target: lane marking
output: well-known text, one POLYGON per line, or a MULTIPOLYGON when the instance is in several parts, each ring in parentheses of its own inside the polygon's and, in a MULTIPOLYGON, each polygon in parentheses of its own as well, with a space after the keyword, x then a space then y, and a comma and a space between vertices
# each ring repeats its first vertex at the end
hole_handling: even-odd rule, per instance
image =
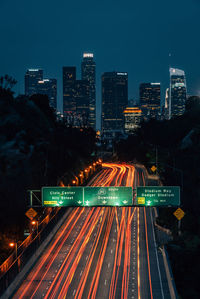
POLYGON ((161 288, 162 298, 164 299, 164 294, 162 282, 160 268, 158 257, 157 248, 156 250, 156 245, 155 234, 153 225, 152 210, 150 210, 151 222, 153 234, 154 244, 154 246, 156 254, 157 265, 158 269, 159 277, 161 288))

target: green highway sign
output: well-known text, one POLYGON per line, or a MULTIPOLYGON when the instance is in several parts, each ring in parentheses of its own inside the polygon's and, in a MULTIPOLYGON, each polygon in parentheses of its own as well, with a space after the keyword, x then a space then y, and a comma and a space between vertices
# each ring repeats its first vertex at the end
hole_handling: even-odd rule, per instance
POLYGON ((133 192, 132 187, 113 187, 109 186, 111 187, 85 187, 84 190, 84 206, 130 206, 132 205, 133 197, 133 192))
POLYGON ((137 187, 137 193, 135 206, 179 206, 180 204, 180 187, 176 186, 149 186, 145 187, 141 186, 142 187, 137 187))
POLYGON ((42 190, 42 205, 48 207, 56 207, 75 206, 83 206, 83 187, 43 187, 42 190))
POLYGON ((42 205, 46 207, 63 207, 70 206, 74 207, 79 206, 120 206, 135 206, 139 207, 146 206, 180 206, 180 187, 156 186, 145 186, 137 187, 137 195, 133 198, 133 193, 134 189, 131 187, 120 187, 110 186, 108 187, 42 187, 42 205))
POLYGON ((75 206, 132 206, 133 194, 132 187, 42 187, 42 205, 47 207, 54 207, 75 206))

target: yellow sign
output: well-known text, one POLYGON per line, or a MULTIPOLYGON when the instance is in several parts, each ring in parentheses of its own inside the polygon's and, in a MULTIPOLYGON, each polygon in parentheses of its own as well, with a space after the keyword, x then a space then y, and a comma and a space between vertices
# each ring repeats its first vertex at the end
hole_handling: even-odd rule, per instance
POLYGON ((151 168, 152 172, 155 172, 157 170, 156 166, 153 165, 151 168))
POLYGON ((32 208, 30 208, 25 214, 31 221, 37 214, 37 212, 32 208))
POLYGON ((44 201, 44 205, 49 205, 47 204, 51 205, 52 204, 57 205, 59 203, 56 201, 44 201))
POLYGON ((145 204, 145 197, 138 197, 138 204, 145 204))
POLYGON ((175 217, 179 220, 180 220, 184 217, 185 213, 181 208, 179 208, 173 213, 175 217))

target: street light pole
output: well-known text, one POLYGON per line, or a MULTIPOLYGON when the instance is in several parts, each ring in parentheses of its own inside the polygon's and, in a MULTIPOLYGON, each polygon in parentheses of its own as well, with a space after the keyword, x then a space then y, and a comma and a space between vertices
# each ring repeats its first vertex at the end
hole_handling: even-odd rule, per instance
POLYGON ((17 260, 17 242, 12 242, 8 245, 13 248, 14 246, 15 250, 15 257, 17 260))
POLYGON ((156 147, 156 174, 157 176, 158 163, 158 156, 157 145, 156 147))

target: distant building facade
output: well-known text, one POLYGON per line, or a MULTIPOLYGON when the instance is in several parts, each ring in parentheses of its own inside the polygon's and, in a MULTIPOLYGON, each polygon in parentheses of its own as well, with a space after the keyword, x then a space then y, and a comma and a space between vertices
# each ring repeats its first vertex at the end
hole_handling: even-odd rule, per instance
POLYGON ((135 134, 135 133, 140 126, 142 117, 142 110, 138 107, 128 107, 123 111, 124 117, 124 130, 125 134, 129 135, 131 134, 135 134))
POLYGON ((57 106, 57 80, 55 79, 44 79, 39 81, 38 82, 38 92, 36 93, 47 95, 49 99, 49 105, 56 110, 57 106))
POLYGON ((43 76, 43 70, 41 69, 29 69, 26 71, 25 78, 25 95, 27 96, 31 96, 35 94, 40 94, 47 95, 49 99, 49 105, 56 110, 57 106, 57 80, 55 79, 44 79, 43 76))
POLYGON ((185 73, 183 70, 172 68, 170 68, 170 80, 169 99, 169 120, 173 117, 183 115, 185 111, 186 95, 187 94, 186 83, 185 73))
POLYGON ((66 117, 70 115, 73 115, 76 111, 76 106, 75 95, 76 75, 76 67, 63 67, 63 113, 64 117, 66 117))
POLYGON ((85 127, 89 127, 90 125, 89 117, 90 115, 90 108, 89 103, 90 105, 89 98, 89 91, 90 91, 89 87, 89 83, 88 81, 80 80, 76 80, 75 85, 75 93, 74 95, 76 106, 75 125, 79 127, 83 126, 85 127))
POLYGON ((83 81, 87 81, 89 84, 89 126, 96 130, 96 64, 94 60, 94 56, 93 53, 84 53, 83 56, 83 58, 81 66, 81 78, 83 81))
POLYGON ((63 67, 63 113, 64 117, 68 124, 77 127, 87 126, 88 128, 90 125, 89 119, 90 111, 90 85, 88 80, 76 80, 76 67, 63 67))
POLYGON ((161 118, 160 117, 160 113, 161 103, 160 104, 161 98, 161 92, 160 83, 141 83, 140 86, 139 95, 140 93, 140 104, 142 111, 144 120, 148 120, 152 118, 157 119, 161 118))
POLYGON ((169 104, 170 106, 169 99, 169 88, 166 89, 165 98, 164 113, 164 118, 167 120, 169 120, 169 104))
POLYGON ((26 71, 25 78, 25 95, 27 96, 31 96, 38 93, 38 81, 44 80, 43 79, 43 70, 41 69, 29 69, 26 71))
POLYGON ((102 75, 102 132, 103 138, 108 139, 113 139, 119 135, 123 133, 124 128, 123 111, 127 107, 128 103, 128 73, 124 72, 107 72, 102 75))

